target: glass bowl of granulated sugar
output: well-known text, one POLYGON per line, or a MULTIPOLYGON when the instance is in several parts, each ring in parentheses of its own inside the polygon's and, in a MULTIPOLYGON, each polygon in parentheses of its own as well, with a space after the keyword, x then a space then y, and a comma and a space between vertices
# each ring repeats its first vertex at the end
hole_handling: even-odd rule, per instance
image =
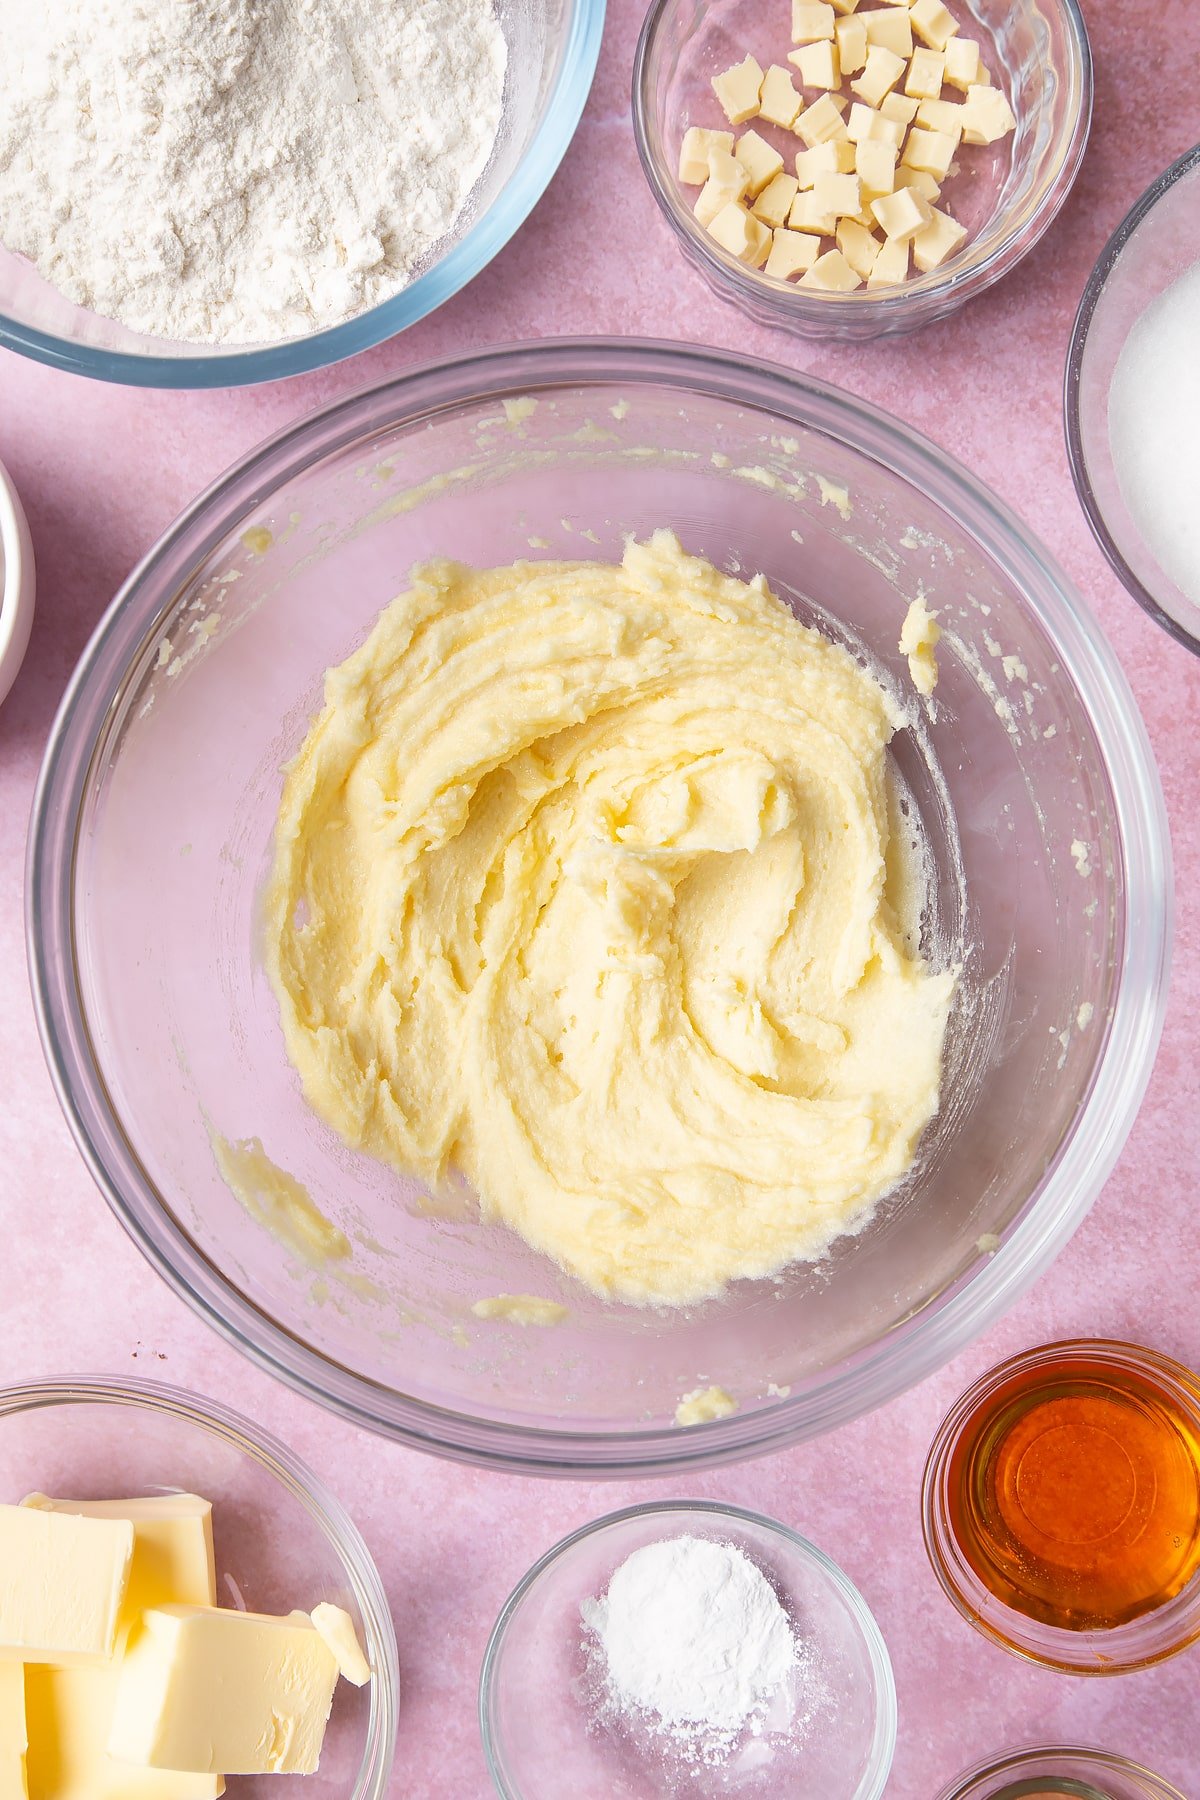
POLYGON ((1165 171, 1139 199, 1106 246, 1089 281, 1077 317, 1068 357, 1065 400, 1067 444, 1077 492, 1098 542, 1128 592, 1176 639, 1200 654, 1200 480, 1200 331, 1200 149, 1198 145, 1165 171))
POLYGON ((787 1793, 821 1794, 823 1800, 879 1800, 889 1776, 896 1739, 896 1697, 887 1647, 863 1599, 842 1570, 813 1545, 776 1521, 736 1508, 701 1502, 667 1502, 633 1507, 604 1517, 563 1540, 531 1569, 504 1607, 491 1636, 481 1673, 481 1727, 489 1771, 503 1800, 684 1800, 759 1800, 787 1793))
POLYGON ((274 379, 325 366, 396 335, 450 298, 494 257, 522 223, 551 179, 575 131, 595 71, 606 0, 423 0, 421 7, 343 0, 336 6, 298 8, 292 0, 194 0, 186 7, 155 0, 77 0, 69 7, 30 8, 20 0, 0 0, 6 56, 0 135, 0 343, 52 365, 106 380, 158 387, 222 387, 274 379))

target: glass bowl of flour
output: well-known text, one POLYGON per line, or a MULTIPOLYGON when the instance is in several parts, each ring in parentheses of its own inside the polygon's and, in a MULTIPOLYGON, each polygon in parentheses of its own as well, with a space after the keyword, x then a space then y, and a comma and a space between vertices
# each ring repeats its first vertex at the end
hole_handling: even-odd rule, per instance
MULTIPOLYGON (((1116 657, 1047 551, 946 455, 887 415, 809 377, 713 352, 628 339, 514 346, 415 371, 299 422, 224 478, 168 533, 124 588, 81 659, 49 743, 32 829, 27 915, 43 1040, 71 1129, 115 1214, 175 1290, 257 1362, 324 1404, 398 1442, 517 1472, 660 1474, 758 1455, 838 1427, 920 1381, 979 1334, 1037 1277, 1086 1214, 1121 1150, 1149 1074, 1165 1004, 1171 885, 1164 808, 1147 739, 1116 657), (614 566, 665 528, 742 594, 761 574, 783 605, 856 672, 872 670, 905 722, 889 739, 880 786, 896 798, 895 841, 921 848, 912 869, 928 966, 960 969, 945 1033, 939 1104, 902 1179, 821 1252, 672 1305, 625 1298, 583 1279, 484 1208, 462 1174, 428 1181, 349 1141, 306 1100, 264 956, 265 910, 286 774, 322 709, 326 675, 355 653, 420 563, 449 556, 482 571, 528 565, 530 581, 562 562, 614 566), (920 597, 942 627, 932 699, 916 690, 901 635, 920 597)), ((434 1033, 420 1068, 457 1081, 466 1038, 434 1033)), ((569 578, 572 631, 620 617, 569 578)), ((501 1167, 503 1114, 479 1139, 482 1175, 501 1167)), ((746 862, 727 864, 752 919, 763 887, 746 862)), ((593 940, 566 936, 565 995, 593 940)), ((737 685, 724 676, 714 716, 725 743, 737 685)), ((703 1239, 691 1231, 669 1268, 690 1276, 703 1239)), ((769 1085, 738 1087, 733 1129, 769 1085)), ((413 713, 413 731, 462 711, 445 704, 413 713)), ((601 1153, 584 1194, 583 1218, 611 1162, 601 1153)), ((548 659, 546 695, 565 693, 561 657, 548 659)), ((899 1022, 894 1060, 913 1056, 913 1032, 899 1022)), ((387 879, 381 916, 406 916, 387 879)), ((505 1041, 536 1046, 517 1021, 505 1041)))
POLYGON ((619 1511, 582 1528, 547 1553, 513 1592, 493 1630, 480 1675, 480 1719, 489 1772, 503 1800, 551 1800, 567 1791, 580 1800, 673 1800, 818 1794, 825 1800, 878 1800, 885 1790, 896 1741, 896 1696, 886 1645, 861 1595, 841 1570, 815 1546, 777 1522, 741 1509, 703 1502, 663 1502, 619 1511))
POLYGON ((522 223, 551 179, 575 131, 596 68, 605 0, 424 0, 420 6, 343 0, 336 6, 297 7, 289 0, 84 0, 70 7, 27 8, 0 0, 6 48, 5 105, 0 121, 0 343, 59 368, 113 381, 160 387, 221 387, 270 380, 325 366, 396 335, 450 298, 494 257, 522 223))
POLYGON ((1195 427, 1200 408, 1200 154, 1198 145, 1165 171, 1139 199, 1107 244, 1087 285, 1076 320, 1067 361, 1065 411, 1068 450, 1077 492, 1097 541, 1128 592, 1179 642, 1200 653, 1200 440, 1195 427))

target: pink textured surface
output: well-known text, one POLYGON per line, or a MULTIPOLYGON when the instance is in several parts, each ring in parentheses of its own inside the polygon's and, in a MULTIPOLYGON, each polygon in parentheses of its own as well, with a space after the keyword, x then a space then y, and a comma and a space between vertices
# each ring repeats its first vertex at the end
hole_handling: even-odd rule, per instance
POLYGON ((1170 1017, 1149 1095, 1119 1166, 1085 1226, 1048 1275, 987 1339, 909 1397, 821 1443, 689 1482, 692 1493, 762 1508, 810 1535, 845 1566, 877 1613, 895 1661, 902 1717, 891 1797, 927 1800, 964 1764, 1018 1742, 1059 1739, 1099 1743, 1154 1766, 1193 1799, 1200 1794, 1199 1651, 1138 1677, 1087 1683, 1029 1669, 978 1639, 940 1596, 921 1549, 917 1500, 924 1450, 946 1406, 969 1380, 1005 1354, 1059 1335, 1091 1333, 1137 1337, 1200 1367, 1200 1237, 1194 1225, 1200 1125, 1193 1022, 1200 995, 1200 837, 1194 813, 1200 665, 1146 620, 1108 574, 1073 497, 1062 443, 1060 391, 1066 336, 1087 273, 1107 234, 1146 183, 1191 141, 1200 14, 1194 0, 1166 0, 1148 12, 1108 0, 1083 0, 1098 62, 1097 124, 1082 178, 1057 228, 1013 277, 945 325, 912 340, 848 350, 803 345, 750 326, 715 302, 679 260, 639 174, 628 122, 628 78, 642 0, 612 0, 600 68, 581 134, 534 218, 470 290, 402 339, 320 376, 245 393, 163 394, 95 386, 6 355, 0 363, 0 449, 28 508, 40 569, 40 607, 29 658, 0 719, 0 1210, 4 1286, 0 1381, 84 1368, 160 1376, 222 1397, 267 1421, 330 1477, 374 1548, 395 1609, 405 1689, 394 1794, 479 1800, 489 1792, 475 1721, 476 1676, 487 1634, 504 1597, 534 1558, 565 1532, 608 1508, 667 1492, 663 1484, 549 1485, 466 1471, 390 1447, 337 1422, 259 1375, 208 1332, 152 1274, 102 1204, 69 1139, 44 1069, 28 994, 22 938, 22 863, 28 806, 48 726, 74 660, 119 581, 190 497, 257 441, 312 406, 412 364, 506 338, 574 332, 658 333, 706 341, 814 371, 910 419, 996 488, 1053 547, 1121 650, 1161 764, 1177 854, 1178 932, 1170 1017))

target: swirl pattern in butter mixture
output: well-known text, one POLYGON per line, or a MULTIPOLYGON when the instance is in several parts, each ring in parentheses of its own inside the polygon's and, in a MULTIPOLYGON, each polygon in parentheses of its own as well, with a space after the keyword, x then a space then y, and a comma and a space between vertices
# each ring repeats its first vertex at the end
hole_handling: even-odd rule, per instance
POLYGON ((842 649, 799 623, 759 577, 746 584, 685 553, 666 531, 628 548, 622 563, 528 563, 482 572, 444 561, 421 566, 357 652, 326 676, 325 705, 286 777, 267 899, 267 959, 288 1047, 310 1104, 350 1143, 434 1184, 455 1168, 474 1185, 485 1218, 502 1221, 596 1292, 632 1303, 688 1304, 738 1278, 769 1276, 860 1226, 911 1166, 920 1135, 936 1110, 953 973, 932 971, 917 951, 908 860, 891 826, 887 743, 901 722, 882 687, 842 649))

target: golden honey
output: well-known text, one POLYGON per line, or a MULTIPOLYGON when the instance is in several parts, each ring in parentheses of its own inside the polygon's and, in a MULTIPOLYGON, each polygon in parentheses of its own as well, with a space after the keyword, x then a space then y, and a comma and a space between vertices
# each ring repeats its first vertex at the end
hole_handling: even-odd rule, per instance
POLYGON ((1051 1626, 1078 1631, 1115 1628, 1161 1607, 1181 1592, 1200 1569, 1200 1414, 1174 1382, 1105 1356, 1055 1355, 1053 1348, 1034 1366, 1021 1367, 989 1391, 961 1426, 951 1453, 946 1482, 947 1520, 962 1555, 979 1580, 1004 1605, 1051 1626))

